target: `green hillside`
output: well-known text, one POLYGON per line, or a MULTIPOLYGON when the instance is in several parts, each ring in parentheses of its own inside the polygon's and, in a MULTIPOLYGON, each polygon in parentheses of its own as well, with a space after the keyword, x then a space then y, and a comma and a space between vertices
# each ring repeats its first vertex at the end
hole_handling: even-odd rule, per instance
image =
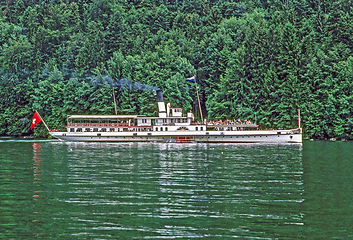
POLYGON ((254 121, 255 115, 261 128, 277 127, 288 128, 297 127, 299 108, 302 114, 302 124, 306 137, 318 139, 336 138, 353 139, 353 55, 353 3, 349 0, 246 0, 240 1, 200 0, 27 0, 0 0, 0 135, 11 136, 27 135, 46 136, 46 128, 39 124, 33 132, 29 128, 33 111, 38 110, 51 128, 64 129, 67 114, 114 114, 113 89, 117 100, 118 114, 156 114, 157 109, 153 89, 158 88, 163 90, 165 100, 176 106, 198 113, 195 88, 186 78, 196 75, 203 114, 209 120, 241 118, 254 121))

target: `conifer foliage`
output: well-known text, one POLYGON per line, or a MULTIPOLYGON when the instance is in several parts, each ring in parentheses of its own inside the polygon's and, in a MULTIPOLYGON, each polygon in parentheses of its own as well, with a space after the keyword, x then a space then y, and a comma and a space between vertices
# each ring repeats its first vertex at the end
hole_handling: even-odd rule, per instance
POLYGON ((295 128, 298 122, 297 111, 301 110, 304 130, 306 138, 325 139, 332 138, 353 139, 353 20, 353 6, 350 1, 343 0, 331 1, 290 0, 286 1, 272 0, 212 0, 178 1, 174 0, 46 0, 42 1, 0 0, 0 135, 15 136, 24 135, 47 136, 44 126, 29 130, 31 117, 36 109, 53 129, 64 129, 67 114, 114 114, 113 91, 118 105, 118 114, 140 114, 153 115, 157 111, 153 89, 159 88, 163 90, 165 100, 171 102, 172 106, 181 106, 186 111, 192 110, 198 115, 195 86, 185 78, 196 76, 203 114, 208 120, 225 119, 248 119, 255 122, 255 114, 260 128, 295 128))

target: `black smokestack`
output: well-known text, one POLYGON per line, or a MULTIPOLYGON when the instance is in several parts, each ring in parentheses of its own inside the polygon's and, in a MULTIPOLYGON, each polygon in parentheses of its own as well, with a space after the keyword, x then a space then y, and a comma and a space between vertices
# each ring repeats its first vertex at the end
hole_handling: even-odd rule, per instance
POLYGON ((163 96, 162 90, 161 89, 157 89, 159 90, 156 90, 157 98, 157 102, 163 102, 164 101, 163 96))

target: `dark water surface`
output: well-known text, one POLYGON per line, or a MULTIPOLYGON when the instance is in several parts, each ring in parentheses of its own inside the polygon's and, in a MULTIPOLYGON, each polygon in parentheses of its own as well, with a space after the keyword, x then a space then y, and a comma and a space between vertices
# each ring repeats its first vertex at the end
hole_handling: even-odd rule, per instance
POLYGON ((117 144, 97 143, 70 143, 43 141, 30 142, 2 141, 0 145, 0 239, 183 239, 196 238, 219 239, 233 238, 264 239, 353 239, 353 142, 306 142, 302 145, 222 144, 122 143, 117 144))

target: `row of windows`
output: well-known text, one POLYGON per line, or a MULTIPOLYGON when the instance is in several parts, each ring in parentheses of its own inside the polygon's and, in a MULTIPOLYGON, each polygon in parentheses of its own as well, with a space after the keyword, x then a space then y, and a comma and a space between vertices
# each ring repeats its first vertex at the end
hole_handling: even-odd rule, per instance
MULTIPOLYGON (((77 128, 76 132, 82 132, 83 130, 86 132, 91 132, 91 129, 89 128, 81 129, 83 128, 77 128)), ((168 127, 159 127, 161 128, 156 127, 155 130, 156 131, 168 131, 168 127)), ((105 128, 103 128, 99 131, 98 130, 98 128, 93 128, 93 132, 102 132, 106 132, 108 130, 105 128)), ((137 129, 133 129, 136 131, 136 130, 143 131, 148 131, 153 130, 150 128, 142 128, 137 129)), ((267 137, 269 136, 264 136, 258 135, 260 136, 247 136, 248 137, 246 138, 254 137, 252 138, 259 137, 267 137)), ((234 136, 236 138, 245 138, 246 136, 234 136)), ((109 131, 111 132, 115 132, 115 130, 114 128, 110 128, 109 131)), ((70 128, 70 132, 75 132, 75 130, 74 128, 70 128)), ((124 133, 125 132, 129 130, 126 128, 123 129, 124 133)), ((203 127, 200 127, 201 132, 203 129, 203 127)), ((198 131, 198 127, 196 127, 195 130, 198 131)), ((206 135, 210 134, 207 131, 206 135)), ((229 138, 233 138, 233 136, 229 136, 231 137, 229 138)), ((292 139, 292 136, 289 137, 292 139)), ((214 137, 217 138, 219 137, 214 137)), ((210 138, 209 136, 208 138, 210 138)), ((279 135, 278 136, 279 138, 279 135)))
MULTIPOLYGON (((118 131, 126 132, 130 130, 127 128, 116 128, 118 129, 112 128, 102 128, 100 129, 96 128, 90 129, 92 128, 77 128, 75 131, 75 128, 70 128, 70 132, 104 132, 108 132, 106 131, 113 132, 118 131)), ((152 128, 133 128, 133 131, 143 132, 146 131, 152 131, 152 128)))
MULTIPOLYGON (((161 127, 159 128, 157 127, 156 126, 155 131, 168 131, 168 127, 163 127, 165 128, 161 127)), ((199 131, 199 128, 197 127, 195 127, 195 131, 199 131)), ((204 128, 202 127, 200 127, 200 131, 203 131, 204 128)), ((187 128, 184 130, 189 130, 187 128)))
MULTIPOLYGON (((75 131, 75 128, 70 128, 70 132, 105 132, 109 131, 110 132, 121 131, 125 132, 128 131, 128 128, 122 128, 124 129, 117 128, 119 129, 111 128, 92 128, 94 129, 88 128, 77 128, 75 131)), ((146 131, 152 131, 152 128, 133 128, 133 131, 139 131, 137 132, 146 131)), ((156 126, 155 131, 168 131, 168 127, 157 127, 156 126)), ((198 131, 203 131, 204 129, 204 127, 195 127, 195 130, 198 131)))
MULTIPOLYGON (((157 126, 155 129, 155 131, 160 131, 158 130, 163 131, 163 127, 158 128, 157 126)), ((164 131, 168 131, 168 127, 166 127, 165 126, 164 131)))
MULTIPOLYGON (((76 132, 91 132, 91 128, 78 128, 77 127, 76 132)), ((93 128, 92 131, 95 132, 107 132, 107 128, 101 128, 100 130, 97 128, 93 128)), ((115 128, 110 128, 109 131, 111 132, 115 132, 115 128)), ((75 132, 75 128, 70 128, 70 132, 75 132)))
MULTIPOLYGON (((187 123, 188 121, 188 120, 184 118, 183 119, 179 119, 175 118, 177 119, 170 119, 170 123, 172 124, 179 123, 187 123)), ((167 119, 157 119, 157 123, 158 123, 162 124, 161 123, 165 124, 168 123, 167 119)))

